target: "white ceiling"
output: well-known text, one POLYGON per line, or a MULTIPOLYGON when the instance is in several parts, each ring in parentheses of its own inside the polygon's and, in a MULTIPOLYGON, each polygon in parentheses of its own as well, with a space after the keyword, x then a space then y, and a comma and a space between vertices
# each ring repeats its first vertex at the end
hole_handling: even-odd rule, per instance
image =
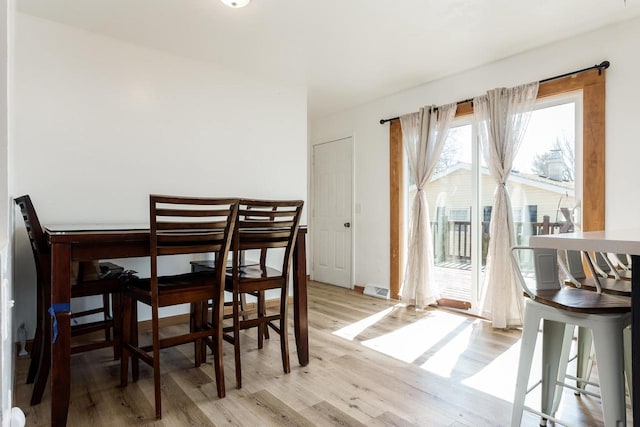
POLYGON ((244 9, 230 9, 217 0, 15 0, 19 11, 42 17, 145 46, 200 60, 213 61, 225 67, 245 70, 307 86, 309 115, 313 118, 353 106, 467 69, 491 62, 551 42, 640 15, 640 0, 471 0, 254 0, 244 9))

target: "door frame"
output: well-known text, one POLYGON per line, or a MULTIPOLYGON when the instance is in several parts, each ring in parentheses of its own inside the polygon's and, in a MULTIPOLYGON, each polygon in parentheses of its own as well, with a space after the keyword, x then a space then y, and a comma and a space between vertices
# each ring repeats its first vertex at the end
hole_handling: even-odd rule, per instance
POLYGON ((350 264, 350 274, 348 288, 353 290, 355 285, 354 281, 355 275, 354 269, 355 265, 355 239, 357 223, 355 219, 355 205, 354 201, 355 191, 355 134, 346 134, 348 135, 322 139, 311 143, 311 150, 309 150, 310 192, 310 227, 308 250, 310 255, 310 265, 309 272, 311 280, 315 280, 315 241, 316 237, 315 216, 315 192, 316 188, 315 179, 315 147, 318 145, 326 144, 347 139, 351 139, 351 197, 350 203, 351 223, 351 255, 348 261, 350 264))

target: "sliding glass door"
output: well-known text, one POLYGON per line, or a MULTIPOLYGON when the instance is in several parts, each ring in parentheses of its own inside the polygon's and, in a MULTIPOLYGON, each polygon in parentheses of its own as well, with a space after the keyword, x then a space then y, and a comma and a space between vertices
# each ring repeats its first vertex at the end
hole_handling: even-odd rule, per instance
MULTIPOLYGON (((490 176, 474 134, 471 115, 456 120, 450 130, 434 174, 425 188, 429 204, 435 266, 434 278, 441 291, 442 303, 467 308, 476 313, 479 309, 487 250, 490 238, 489 230, 495 182, 490 176)), ((576 201, 576 175, 580 173, 574 164, 581 164, 581 124, 578 118, 582 116, 580 101, 582 96, 578 94, 538 102, 530 121, 526 136, 515 160, 513 170, 507 184, 512 202, 517 244, 527 244, 531 235, 566 231, 574 220, 576 201)), ((416 188, 414 183, 408 181, 408 201, 412 200, 416 188)))

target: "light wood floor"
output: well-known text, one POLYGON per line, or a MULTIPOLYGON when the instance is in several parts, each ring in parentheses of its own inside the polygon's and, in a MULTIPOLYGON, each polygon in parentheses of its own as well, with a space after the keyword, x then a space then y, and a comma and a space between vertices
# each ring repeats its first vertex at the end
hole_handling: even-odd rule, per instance
MULTIPOLYGON (((520 331, 494 330, 486 321, 440 309, 417 311, 398 306, 395 302, 365 296, 340 288, 311 282, 309 286, 310 364, 305 367, 298 366, 292 327, 290 333, 292 372, 285 376, 282 372, 277 336, 266 343, 264 349, 258 351, 254 332, 243 335, 243 389, 235 389, 232 346, 225 344, 227 398, 217 399, 214 375, 210 364, 194 368, 192 362, 192 345, 166 349, 161 352, 163 420, 154 420, 152 370, 142 363, 140 381, 119 388, 119 363, 112 360, 108 349, 73 356, 71 401, 68 426, 113 426, 136 425, 171 426, 193 425, 200 426, 467 426, 472 427, 509 425, 519 348, 520 331)), ((29 358, 17 359, 15 381, 15 405, 25 410, 28 426, 49 425, 50 397, 48 390, 41 404, 31 407, 29 402, 32 386, 24 384, 29 358)), ((602 426, 600 400, 588 396, 576 397, 569 390, 564 396, 559 415, 579 426, 602 426)), ((538 418, 526 414, 523 425, 538 426, 538 418)))

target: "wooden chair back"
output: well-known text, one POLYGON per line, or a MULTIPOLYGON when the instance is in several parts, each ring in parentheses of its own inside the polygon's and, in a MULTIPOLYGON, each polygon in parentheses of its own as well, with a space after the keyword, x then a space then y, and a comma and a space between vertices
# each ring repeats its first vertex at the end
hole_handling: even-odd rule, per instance
POLYGON ((220 284, 224 282, 225 267, 224 261, 229 250, 238 212, 238 200, 230 198, 211 198, 150 195, 150 237, 151 283, 152 287, 157 293, 158 261, 159 256, 170 255, 204 253, 216 253, 216 274, 220 284))
POLYGON ((267 251, 276 248, 284 248, 281 272, 284 277, 288 277, 290 269, 293 250, 298 230, 303 205, 303 201, 296 200, 292 201, 270 200, 241 199, 238 214, 238 220, 234 236, 236 240, 234 247, 235 254, 234 259, 234 268, 237 268, 242 252, 249 250, 260 250, 260 265, 264 270, 266 263, 267 251))
POLYGON ((19 206, 29 238, 35 262, 38 284, 42 280, 49 274, 50 264, 50 249, 40 222, 32 202, 29 195, 24 195, 14 199, 16 204, 19 206))

